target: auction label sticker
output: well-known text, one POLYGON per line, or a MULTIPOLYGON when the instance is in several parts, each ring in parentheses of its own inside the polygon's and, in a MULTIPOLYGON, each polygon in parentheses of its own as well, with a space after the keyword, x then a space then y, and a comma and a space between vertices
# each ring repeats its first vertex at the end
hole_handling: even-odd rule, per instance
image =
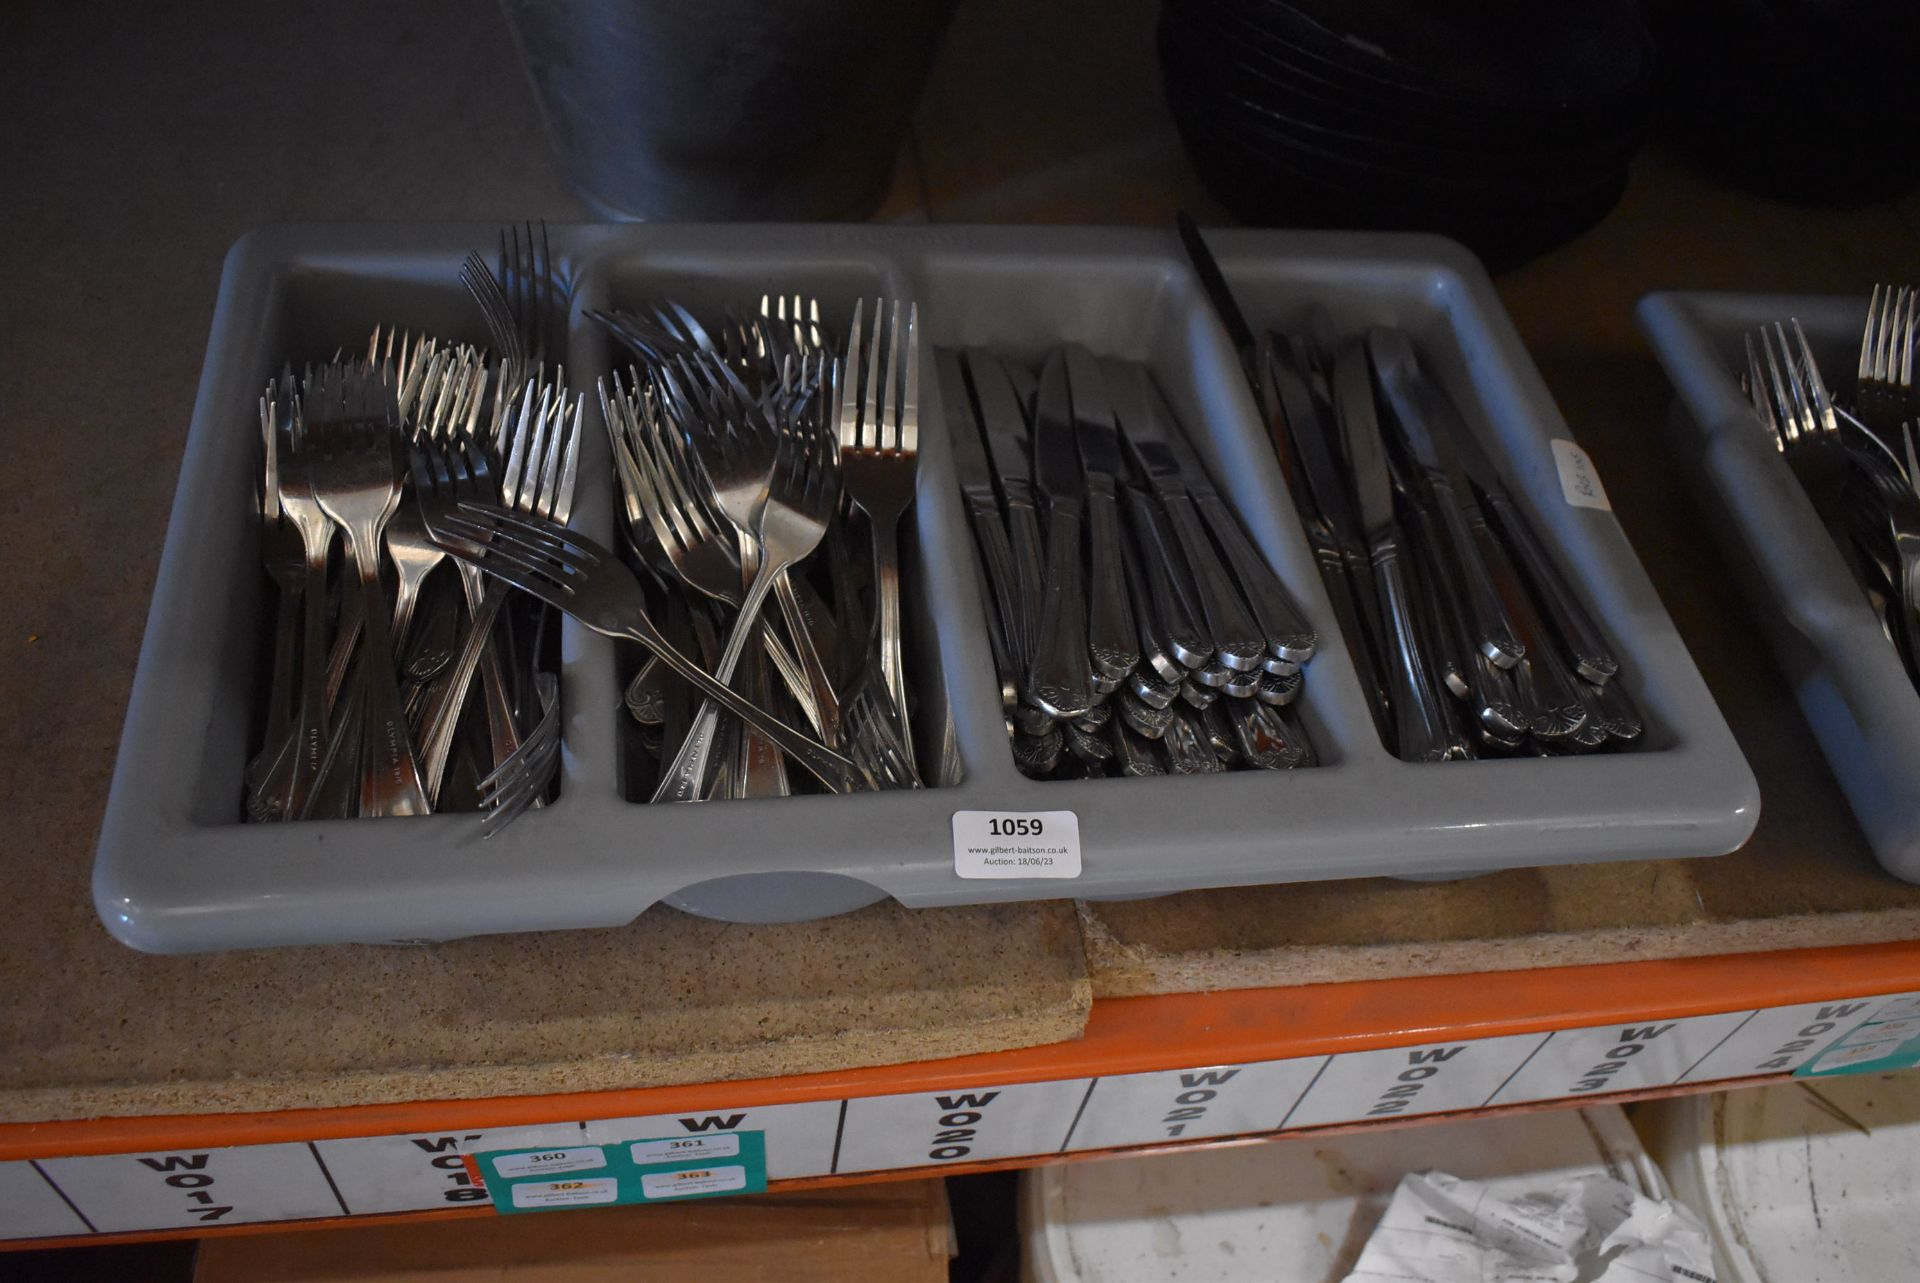
POLYGON ((1081 874, 1082 863, 1077 815, 1071 811, 1018 812, 970 810, 954 812, 952 822, 955 875, 970 879, 1075 878, 1081 874))
POLYGON ((1555 438, 1551 442, 1564 500, 1572 506, 1611 512, 1611 506, 1590 456, 1578 445, 1570 440, 1555 438))
POLYGON ((723 1134, 711 1136, 689 1137, 674 1137, 632 1143, 629 1153, 636 1164, 644 1164, 666 1161, 705 1161, 716 1158, 737 1156, 740 1152, 740 1140, 738 1134, 723 1134))
POLYGON ((567 1180, 537 1180, 516 1184, 511 1187, 512 1211, 545 1210, 586 1206, 615 1204, 619 1202, 619 1182, 611 1177, 567 1180))
POLYGON ((760 1131, 743 1130, 715 1136, 646 1138, 613 1144, 488 1152, 472 1156, 496 1208, 504 1214, 586 1206, 610 1206, 759 1192, 766 1189, 765 1139, 760 1131))
POLYGON ((606 1164, 605 1156, 600 1147, 591 1146, 538 1151, 533 1153, 503 1155, 495 1166, 503 1176, 518 1177, 533 1175, 554 1176, 577 1171, 604 1168, 606 1164))

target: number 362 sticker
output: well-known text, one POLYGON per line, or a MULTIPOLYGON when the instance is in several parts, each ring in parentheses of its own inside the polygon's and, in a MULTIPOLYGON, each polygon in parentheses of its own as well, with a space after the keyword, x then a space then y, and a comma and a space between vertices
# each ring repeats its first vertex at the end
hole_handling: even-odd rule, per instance
POLYGON ((954 812, 952 822, 955 873, 958 877, 974 879, 1026 878, 1077 878, 1081 872, 1081 855, 1077 816, 1073 811, 1007 812, 970 810, 954 812))

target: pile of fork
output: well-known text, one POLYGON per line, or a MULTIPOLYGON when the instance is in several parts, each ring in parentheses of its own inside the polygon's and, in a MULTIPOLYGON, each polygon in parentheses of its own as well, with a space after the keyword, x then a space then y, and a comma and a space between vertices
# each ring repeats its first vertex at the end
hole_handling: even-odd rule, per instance
POLYGON ((494 339, 495 351, 377 328, 363 357, 334 359, 271 381, 260 401, 263 459, 260 512, 264 561, 278 592, 271 672, 260 750, 247 767, 246 814, 255 822, 482 810, 490 834, 551 795, 560 757, 558 681, 551 667, 551 614, 463 562, 436 574, 449 557, 428 533, 426 504, 466 498, 565 523, 573 501, 583 397, 569 397, 561 370, 547 362, 564 309, 543 250, 530 230, 503 235, 499 273, 472 255, 461 271, 494 339))
POLYGON ((1747 369, 1741 379, 1760 419, 1829 528, 1915 684, 1920 689, 1920 386, 1916 386, 1915 366, 1920 360, 1920 290, 1875 286, 1861 340, 1851 409, 1834 400, 1797 319, 1746 335, 1747 369))
POLYGON ((714 678, 782 727, 806 727, 801 762, 836 792, 849 783, 835 775, 833 753, 854 764, 853 788, 921 788, 903 661, 898 528, 918 484, 918 311, 897 302, 876 301, 869 330, 856 304, 844 353, 823 323, 817 300, 762 297, 758 312, 733 312, 704 324, 683 306, 665 301, 640 310, 590 313, 634 356, 634 365, 600 384, 600 397, 624 500, 625 534, 636 570, 651 586, 667 643, 633 673, 625 699, 657 775, 639 786, 656 802, 788 795, 807 786, 765 727, 724 713, 715 698, 701 698, 669 660, 672 653, 699 656, 714 678))

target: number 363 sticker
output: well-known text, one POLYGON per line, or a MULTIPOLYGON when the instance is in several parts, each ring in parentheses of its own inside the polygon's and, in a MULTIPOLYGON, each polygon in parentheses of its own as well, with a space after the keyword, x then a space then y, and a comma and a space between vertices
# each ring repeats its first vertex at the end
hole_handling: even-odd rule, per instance
POLYGON ((970 810, 954 812, 952 822, 955 873, 961 878, 978 879, 1023 878, 1077 878, 1081 872, 1081 853, 1077 816, 1073 811, 1012 812, 970 810))

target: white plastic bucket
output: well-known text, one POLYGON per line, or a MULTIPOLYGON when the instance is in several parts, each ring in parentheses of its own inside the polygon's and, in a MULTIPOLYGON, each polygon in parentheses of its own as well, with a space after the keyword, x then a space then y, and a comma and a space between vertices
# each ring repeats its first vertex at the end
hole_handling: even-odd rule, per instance
POLYGON ((1723 1283, 1898 1283, 1920 1279, 1920 1073, 1828 1078, 1653 1102, 1637 1107, 1632 1120, 1669 1180, 1674 1198, 1697 1213, 1712 1234, 1723 1283))
POLYGON ((1521 1193, 1589 1173, 1611 1176, 1652 1197, 1665 1197, 1665 1186, 1618 1107, 1596 1106, 1330 1136, 1311 1136, 1181 1153, 1069 1163, 1029 1170, 1022 1178, 1023 1277, 1030 1283, 1126 1283, 1186 1279, 1220 1282, 1317 1283, 1342 1276, 1352 1264, 1404 1174, 1433 1169, 1493 1184, 1498 1192, 1521 1193))

